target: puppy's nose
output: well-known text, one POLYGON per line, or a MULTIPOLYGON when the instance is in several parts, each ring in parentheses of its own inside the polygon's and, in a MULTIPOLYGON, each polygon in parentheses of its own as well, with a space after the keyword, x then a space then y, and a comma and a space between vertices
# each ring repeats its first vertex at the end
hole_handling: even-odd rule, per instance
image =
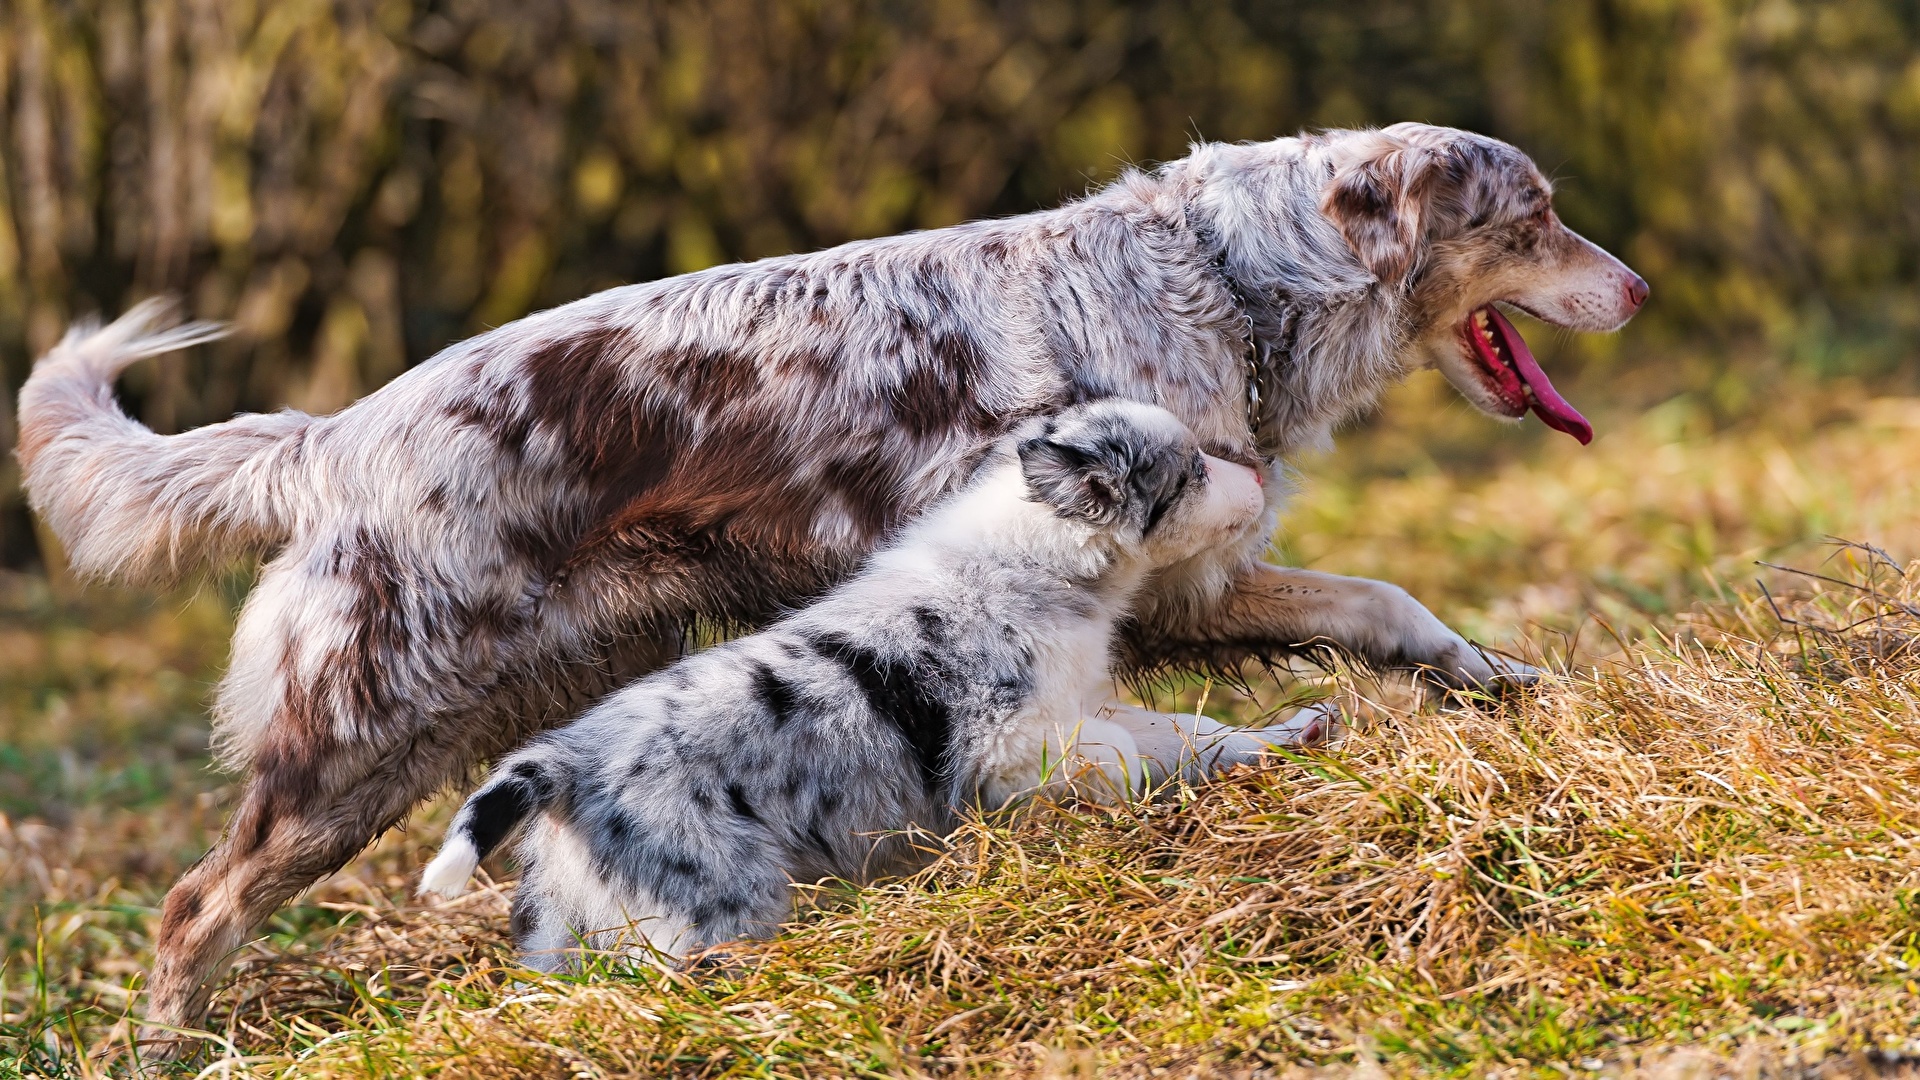
POLYGON ((1238 464, 1203 453, 1202 460, 1210 481, 1222 474, 1222 470, 1237 470, 1250 474, 1257 486, 1264 487, 1265 478, 1261 470, 1238 464))
POLYGON ((1644 303, 1650 293, 1650 288, 1647 282, 1636 274, 1631 274, 1624 288, 1625 293, 1630 309, 1637 311, 1644 303))

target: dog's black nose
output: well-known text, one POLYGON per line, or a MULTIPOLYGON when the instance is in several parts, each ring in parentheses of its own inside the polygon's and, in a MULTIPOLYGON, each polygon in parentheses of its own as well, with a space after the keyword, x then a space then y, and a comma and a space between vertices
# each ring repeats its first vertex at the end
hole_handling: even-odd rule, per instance
POLYGON ((1637 311, 1643 304, 1649 295, 1650 288, 1647 282, 1635 273, 1630 276, 1625 288, 1625 292, 1630 308, 1637 311))

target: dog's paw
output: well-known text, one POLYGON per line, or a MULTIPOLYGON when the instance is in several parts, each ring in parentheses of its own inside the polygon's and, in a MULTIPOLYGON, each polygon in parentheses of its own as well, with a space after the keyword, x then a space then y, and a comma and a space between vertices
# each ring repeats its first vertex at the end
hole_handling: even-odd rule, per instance
POLYGON ((1444 663, 1422 667, 1421 674, 1426 683, 1455 701, 1502 700, 1526 693, 1539 683, 1544 673, 1532 665, 1463 640, 1459 650, 1444 663))
POLYGON ((1501 695, 1530 690, 1539 684, 1544 674, 1542 670, 1524 662, 1496 654, 1490 654, 1490 660, 1496 668, 1483 687, 1496 695, 1501 695))

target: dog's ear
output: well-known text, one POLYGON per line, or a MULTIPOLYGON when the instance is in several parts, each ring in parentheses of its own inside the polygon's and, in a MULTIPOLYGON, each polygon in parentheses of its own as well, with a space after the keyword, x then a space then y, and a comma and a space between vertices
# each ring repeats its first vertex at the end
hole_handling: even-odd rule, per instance
POLYGON ((1017 446, 1023 474, 1033 499, 1051 506, 1059 516, 1085 521, 1096 526, 1110 525, 1122 515, 1127 490, 1124 476, 1115 471, 1112 464, 1073 446, 1054 441, 1050 433, 1025 439, 1017 446))
POLYGON ((1351 250, 1378 281, 1396 288, 1416 265, 1424 237, 1426 208, 1444 163, 1440 152, 1374 131, 1351 158, 1335 165, 1335 174, 1323 193, 1321 211, 1338 229, 1351 250))

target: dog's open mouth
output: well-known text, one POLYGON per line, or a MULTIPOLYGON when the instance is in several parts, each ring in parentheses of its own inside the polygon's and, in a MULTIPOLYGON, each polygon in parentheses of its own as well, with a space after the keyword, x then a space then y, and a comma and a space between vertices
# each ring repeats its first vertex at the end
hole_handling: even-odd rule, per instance
POLYGON ((1487 386, 1508 408, 1509 416, 1520 417, 1530 408, 1548 426, 1573 436, 1584 445, 1590 443, 1594 434, 1590 423, 1557 392, 1531 353, 1519 332, 1491 303, 1470 312, 1462 329, 1471 353, 1484 369, 1487 386))

